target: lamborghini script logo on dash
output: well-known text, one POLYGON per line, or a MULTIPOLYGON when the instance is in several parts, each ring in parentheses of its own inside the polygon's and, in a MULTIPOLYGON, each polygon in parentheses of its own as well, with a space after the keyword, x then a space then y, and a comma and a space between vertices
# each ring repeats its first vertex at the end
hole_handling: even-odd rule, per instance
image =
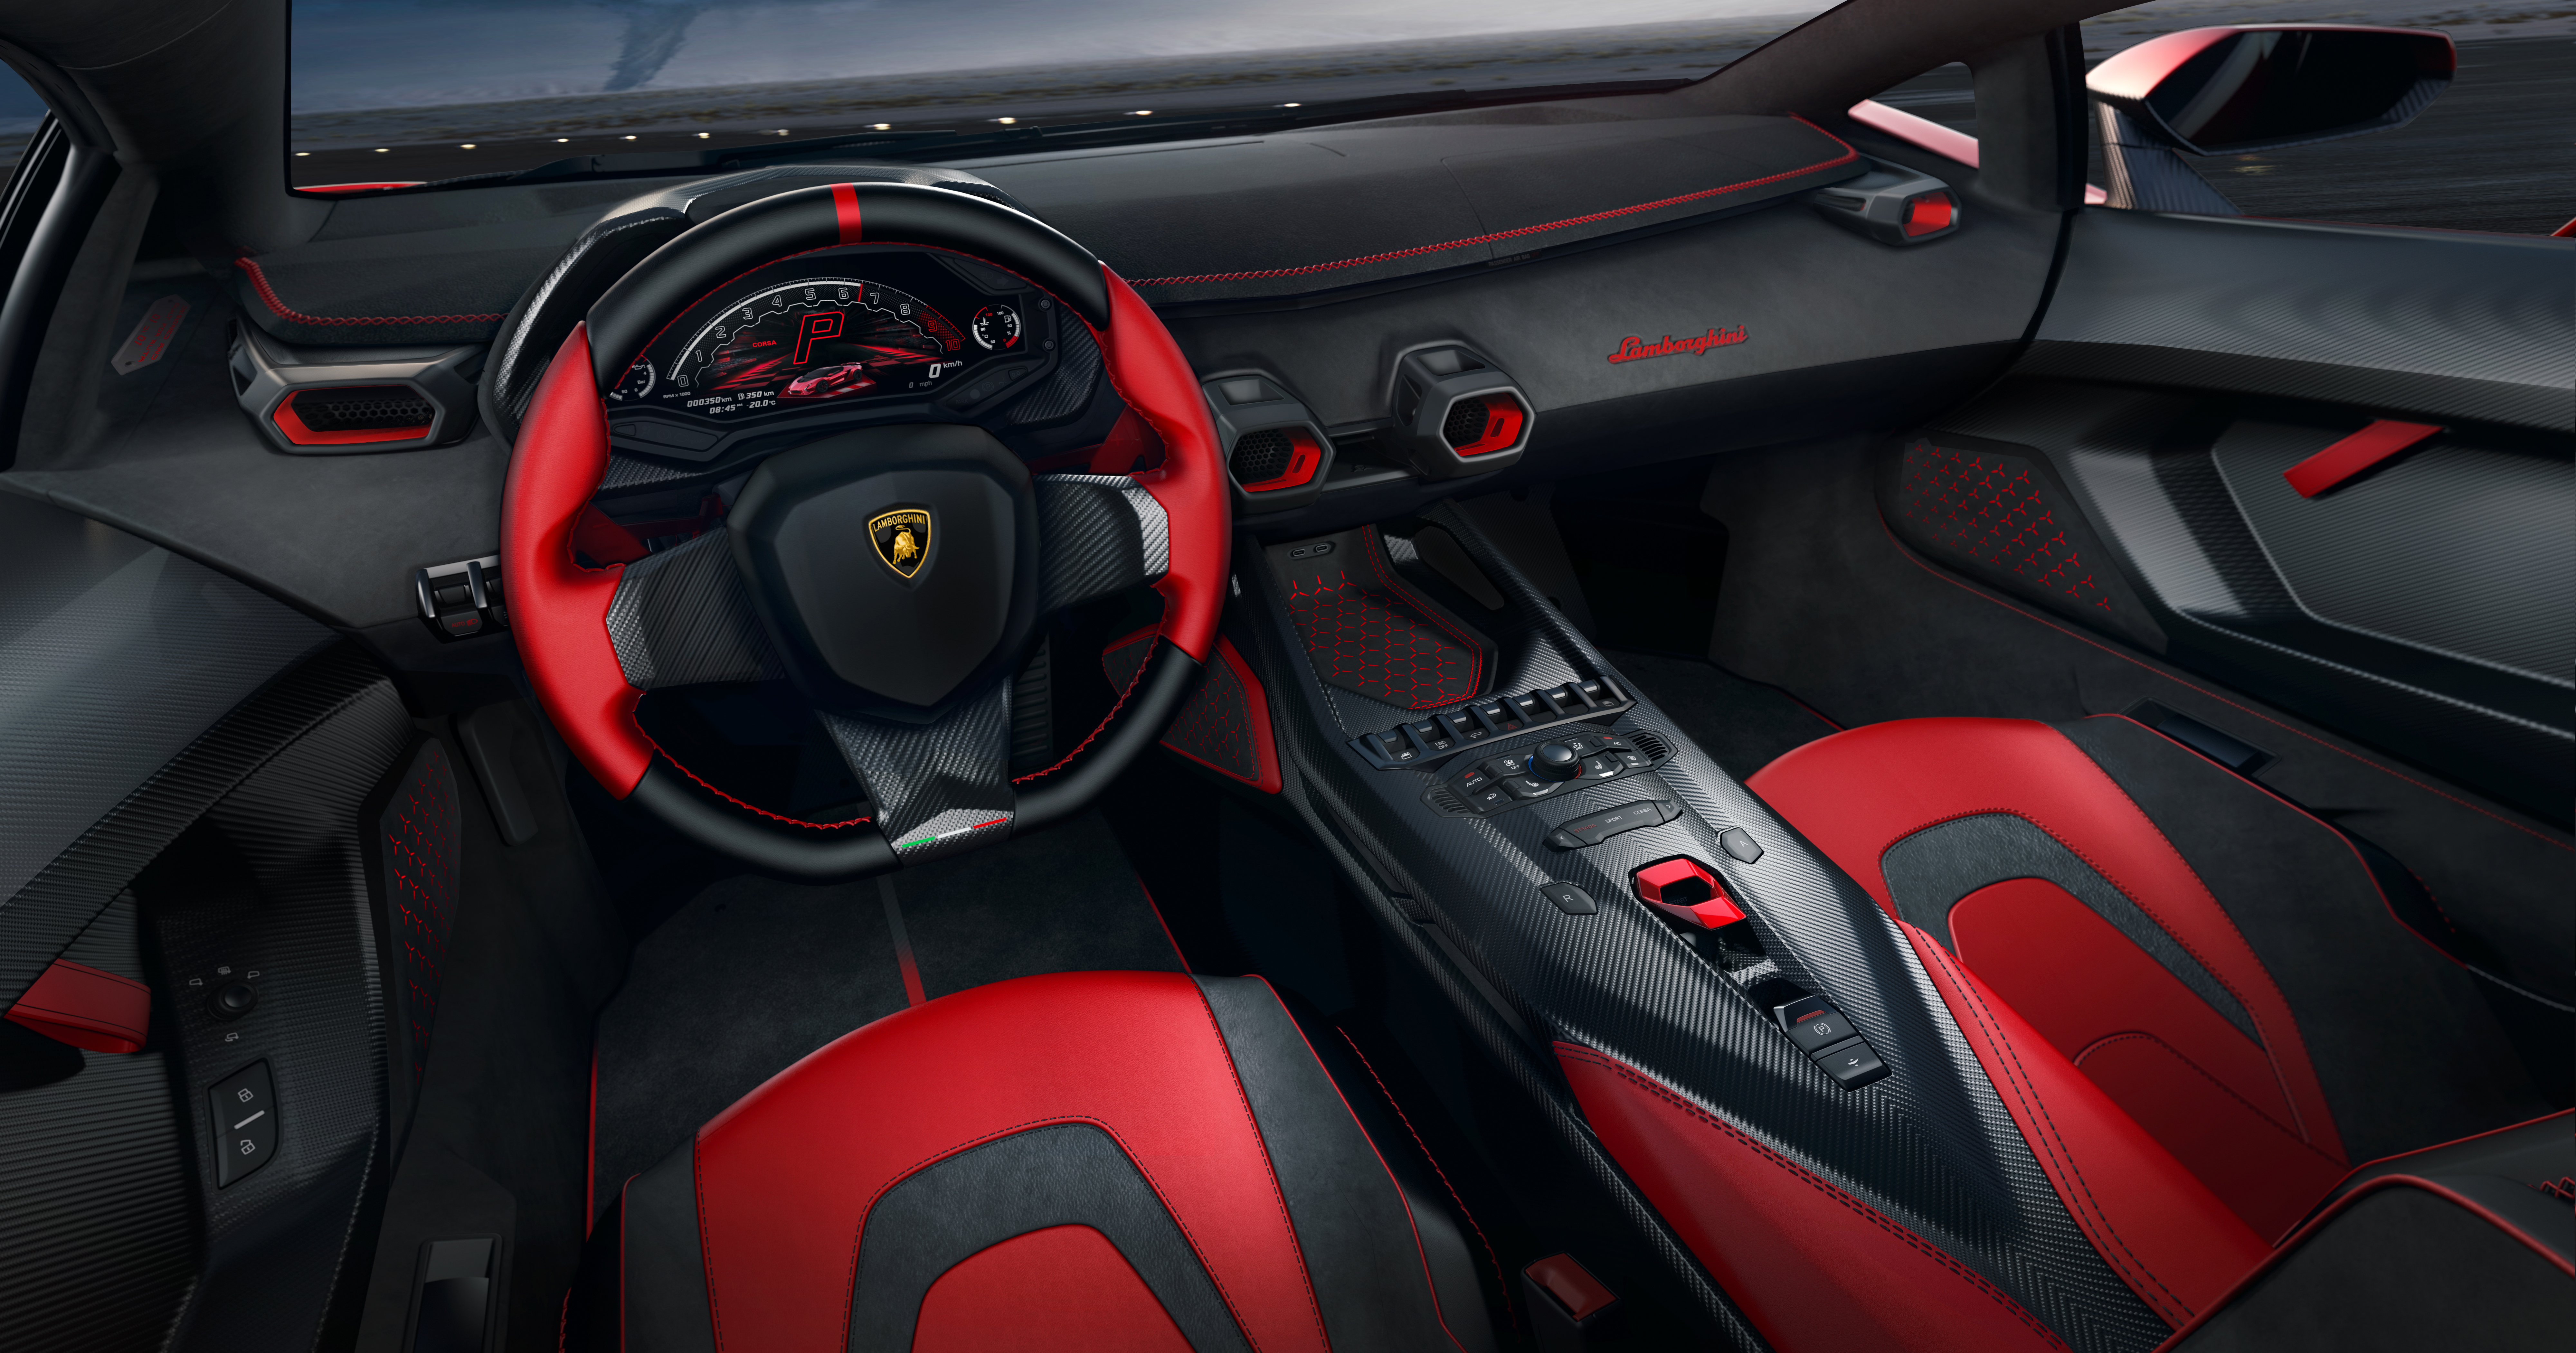
POLYGON ((923 565, 930 541, 931 519, 927 512, 919 509, 900 509, 880 514, 870 520, 868 529, 877 554, 885 564, 906 580, 912 578, 923 565))
POLYGON ((1703 353, 1712 348, 1743 343, 1747 340, 1746 327, 1740 324, 1730 329, 1709 328, 1704 335, 1676 339, 1667 333, 1659 342, 1649 343, 1634 334, 1625 338, 1618 351, 1608 356, 1607 362, 1614 364, 1644 359, 1689 353, 1703 353))

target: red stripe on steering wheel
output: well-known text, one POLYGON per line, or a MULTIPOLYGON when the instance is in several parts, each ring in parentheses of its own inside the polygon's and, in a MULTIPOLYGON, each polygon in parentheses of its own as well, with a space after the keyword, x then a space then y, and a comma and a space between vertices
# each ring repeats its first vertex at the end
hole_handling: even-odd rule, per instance
POLYGON ((856 244, 862 241, 862 215, 854 184, 843 183, 831 185, 840 244, 856 244))

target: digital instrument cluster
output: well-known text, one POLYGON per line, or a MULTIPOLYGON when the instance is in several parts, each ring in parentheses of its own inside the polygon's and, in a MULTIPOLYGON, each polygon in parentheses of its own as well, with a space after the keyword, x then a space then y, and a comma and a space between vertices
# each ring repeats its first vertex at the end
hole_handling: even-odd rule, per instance
POLYGON ((1052 302, 1009 275, 981 267, 968 272, 922 253, 869 251, 865 246, 804 256, 764 268, 691 307, 657 335, 608 396, 613 427, 621 441, 641 441, 666 454, 713 448, 722 433, 684 432, 684 427, 764 421, 768 416, 881 401, 936 401, 959 410, 991 403, 1052 366, 1052 302), (634 412, 657 415, 645 423, 617 421, 634 412))

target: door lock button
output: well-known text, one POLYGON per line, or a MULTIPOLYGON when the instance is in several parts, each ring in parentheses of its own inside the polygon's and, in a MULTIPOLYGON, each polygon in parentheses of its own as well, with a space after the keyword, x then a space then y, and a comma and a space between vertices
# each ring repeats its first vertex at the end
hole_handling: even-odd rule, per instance
POLYGON ((275 1154, 279 1137, 279 1116, 269 1066, 263 1059, 245 1066, 208 1090, 218 1188, 227 1186, 264 1166, 275 1154))

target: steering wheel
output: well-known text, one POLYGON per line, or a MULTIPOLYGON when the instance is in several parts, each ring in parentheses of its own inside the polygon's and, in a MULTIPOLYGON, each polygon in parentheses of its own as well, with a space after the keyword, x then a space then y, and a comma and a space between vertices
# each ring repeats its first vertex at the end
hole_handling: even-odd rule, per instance
POLYGON ((579 761, 610 791, 695 842, 769 871, 812 880, 846 879, 995 842, 1079 812, 1167 725, 1213 644, 1227 570, 1230 510, 1220 450, 1194 375, 1167 330, 1134 291, 1081 246, 1028 215, 963 193, 905 184, 864 183, 813 186, 741 205, 670 240, 609 287, 552 357, 519 428, 503 494, 502 557, 511 625, 536 697, 579 761), (591 569, 576 561, 573 538, 610 462, 604 396, 654 337, 695 302, 751 270, 795 255, 867 241, 953 252, 1019 275, 1090 326, 1114 389, 1163 439, 1161 467, 1135 476, 1036 475, 986 430, 965 424, 911 423, 841 432, 770 456, 751 474, 722 527, 629 563, 591 569), (658 745, 635 718, 642 693, 657 686, 783 676, 794 683, 874 802, 872 817, 818 825, 761 810, 696 777, 658 745), (1041 618, 1066 607, 1150 583, 1164 596, 1164 619, 1151 655, 1099 726, 1062 762, 1014 781, 1009 772, 1011 682, 1041 618))

